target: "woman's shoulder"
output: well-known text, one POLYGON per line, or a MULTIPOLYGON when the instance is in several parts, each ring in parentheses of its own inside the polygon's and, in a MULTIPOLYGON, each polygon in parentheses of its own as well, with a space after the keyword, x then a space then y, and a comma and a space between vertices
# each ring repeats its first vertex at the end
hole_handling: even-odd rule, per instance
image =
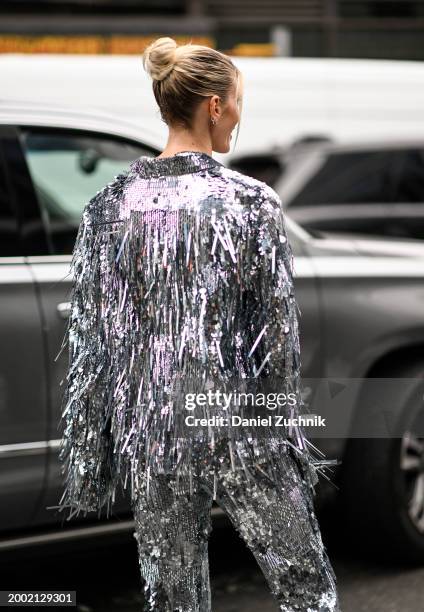
POLYGON ((241 190, 245 189, 246 195, 250 195, 264 199, 270 200, 279 203, 281 202, 280 198, 276 191, 271 186, 265 182, 253 177, 230 168, 224 167, 222 170, 222 176, 228 181, 230 181, 241 190))
POLYGON ((282 202, 280 197, 276 191, 269 185, 265 182, 235 170, 225 167, 222 171, 222 176, 226 181, 234 186, 237 197, 239 199, 250 208, 256 210, 261 216, 274 218, 282 214, 282 202))
POLYGON ((115 212, 112 205, 119 201, 125 190, 131 170, 127 169, 114 176, 114 178, 98 190, 85 205, 82 214, 95 223, 103 220, 107 220, 109 216, 115 214, 115 212))

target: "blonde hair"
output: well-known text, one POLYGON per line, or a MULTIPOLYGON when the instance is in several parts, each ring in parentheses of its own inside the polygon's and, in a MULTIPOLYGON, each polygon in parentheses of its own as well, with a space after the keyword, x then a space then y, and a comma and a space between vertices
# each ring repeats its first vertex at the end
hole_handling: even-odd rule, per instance
MULTIPOLYGON (((175 40, 169 37, 161 37, 152 42, 144 51, 142 58, 144 68, 153 80, 153 92, 161 114, 162 120, 169 126, 176 124, 191 130, 194 112, 198 104, 206 97, 218 95, 225 106, 232 86, 236 84, 237 96, 243 84, 243 77, 241 72, 228 56, 210 47, 190 43, 178 46, 175 40)), ((240 121, 237 127, 236 143, 240 126, 240 121)), ((240 101, 240 114, 242 105, 240 101)))

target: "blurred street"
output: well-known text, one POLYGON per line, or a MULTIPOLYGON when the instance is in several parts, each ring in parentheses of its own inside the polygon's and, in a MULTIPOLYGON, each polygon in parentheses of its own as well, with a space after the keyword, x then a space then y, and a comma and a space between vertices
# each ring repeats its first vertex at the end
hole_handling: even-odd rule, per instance
MULTIPOLYGON (((56 545, 37 552, 16 554, 13 560, 4 557, 0 567, 3 588, 35 589, 77 589, 77 612, 134 612, 142 610, 142 596, 140 590, 135 541, 128 535, 120 537, 121 541, 103 538, 101 548, 97 542, 87 542, 66 551, 62 545, 56 545)), ((334 541, 334 534, 323 532, 325 543, 332 541, 328 548, 338 579, 343 612, 416 612, 421 609, 424 598, 424 568, 386 565, 353 555, 334 541)), ((213 612, 276 612, 277 608, 269 592, 260 570, 241 540, 233 530, 226 526, 214 529, 210 542, 210 557, 213 612)))

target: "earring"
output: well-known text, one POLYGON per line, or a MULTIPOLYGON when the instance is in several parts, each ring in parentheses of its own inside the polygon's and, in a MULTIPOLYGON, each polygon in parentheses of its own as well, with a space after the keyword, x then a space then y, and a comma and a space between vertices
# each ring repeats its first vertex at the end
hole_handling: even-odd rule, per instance
POLYGON ((216 123, 216 119, 215 118, 211 118, 211 121, 214 126, 216 123))

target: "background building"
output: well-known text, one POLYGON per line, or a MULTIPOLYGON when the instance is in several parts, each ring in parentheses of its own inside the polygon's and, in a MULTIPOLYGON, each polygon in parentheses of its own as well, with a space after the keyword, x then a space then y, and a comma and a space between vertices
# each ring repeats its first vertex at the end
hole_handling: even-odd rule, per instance
POLYGON ((278 55, 312 57, 378 58, 424 60, 424 0, 150 0, 3 0, 0 7, 0 52, 138 53, 152 38, 168 34, 179 40, 188 38, 220 49, 234 55, 278 55))

